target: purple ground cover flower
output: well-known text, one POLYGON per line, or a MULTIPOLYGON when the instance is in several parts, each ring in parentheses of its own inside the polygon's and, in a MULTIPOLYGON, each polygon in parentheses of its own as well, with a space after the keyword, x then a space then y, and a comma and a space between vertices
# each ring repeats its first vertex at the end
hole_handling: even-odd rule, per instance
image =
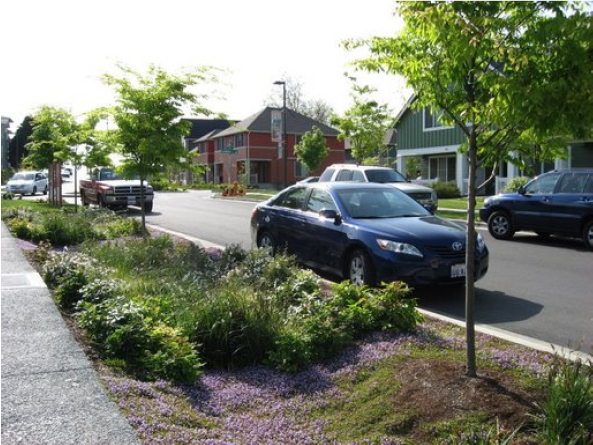
MULTIPOLYGON (((346 349, 333 360, 318 364, 296 374, 285 374, 263 366, 252 366, 237 371, 207 370, 195 385, 176 385, 165 381, 141 382, 124 377, 107 374, 103 379, 145 444, 210 444, 214 445, 239 444, 337 444, 336 434, 325 421, 316 419, 314 413, 335 402, 348 399, 351 395, 341 389, 339 382, 356 378, 357 373, 369 369, 394 355, 410 355, 413 346, 460 349, 464 347, 463 338, 453 334, 440 337, 429 325, 421 325, 416 333, 400 335, 385 333, 376 333, 346 349)), ((528 371, 538 373, 541 357, 536 353, 509 351, 489 346, 489 337, 480 338, 483 354, 502 367, 525 367, 528 371)), ((390 437, 374 437, 372 443, 394 445, 402 442, 390 437)), ((367 440, 347 442, 351 444, 369 444, 367 440)))

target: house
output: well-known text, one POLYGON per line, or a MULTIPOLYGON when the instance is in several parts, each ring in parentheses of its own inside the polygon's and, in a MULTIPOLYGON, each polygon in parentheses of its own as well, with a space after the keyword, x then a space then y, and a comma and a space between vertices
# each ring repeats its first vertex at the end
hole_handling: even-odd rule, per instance
MULTIPOLYGON (((415 97, 413 95, 397 116, 395 129, 397 133, 397 163, 399 171, 406 172, 406 161, 413 157, 421 159, 421 183, 428 185, 436 181, 454 181, 463 195, 468 195, 468 163, 466 154, 460 152, 460 146, 466 141, 465 134, 457 127, 446 127, 439 120, 439 113, 432 111, 430 107, 419 110, 412 108, 415 97)), ((593 167, 593 140, 571 142, 568 147, 568 158, 564 160, 558 159, 552 162, 534 164, 533 169, 536 175, 554 169, 560 169, 586 167, 593 167)), ((496 180, 480 193, 489 195, 502 191, 510 179, 521 175, 520 169, 509 161, 500 166, 496 180)), ((477 182, 482 183, 490 172, 485 172, 483 168, 479 168, 477 172, 477 182)))
POLYGON ((289 109, 286 110, 286 135, 287 157, 283 156, 281 145, 273 136, 280 136, 272 133, 272 117, 277 117, 282 109, 267 107, 262 110, 231 126, 213 130, 195 141, 196 146, 192 151, 198 154, 196 160, 207 167, 203 180, 216 183, 240 181, 253 185, 269 187, 291 184, 312 174, 318 173, 331 164, 344 162, 344 143, 338 140, 338 131, 322 123, 289 109), (325 137, 330 153, 316 172, 311 172, 295 158, 294 146, 299 143, 303 134, 313 129, 314 126, 319 128, 325 137), (245 176, 248 171, 250 176, 245 176))
MULTIPOLYGON (((189 153, 195 149, 197 141, 201 139, 204 136, 211 133, 215 130, 220 131, 227 128, 233 124, 233 122, 225 119, 208 119, 186 118, 181 119, 191 123, 191 129, 189 134, 183 138, 183 145, 189 153)), ((184 172, 179 175, 178 180, 185 183, 189 183, 193 181, 193 175, 189 172, 184 172)))

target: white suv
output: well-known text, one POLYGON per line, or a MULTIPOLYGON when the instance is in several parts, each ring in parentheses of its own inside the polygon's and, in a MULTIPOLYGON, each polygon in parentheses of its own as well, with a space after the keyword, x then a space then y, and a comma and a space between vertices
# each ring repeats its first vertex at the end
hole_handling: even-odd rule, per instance
POLYGON ((393 168, 376 166, 359 166, 352 164, 335 164, 326 168, 320 177, 319 182, 349 181, 361 182, 384 183, 392 185, 417 201, 432 213, 436 212, 438 205, 438 198, 436 192, 431 188, 409 182, 402 174, 393 168))
POLYGON ((37 192, 41 192, 45 195, 48 190, 48 181, 47 177, 44 173, 36 171, 24 171, 13 174, 15 175, 8 181, 6 188, 9 193, 18 194, 22 195, 27 194, 35 195, 37 192))

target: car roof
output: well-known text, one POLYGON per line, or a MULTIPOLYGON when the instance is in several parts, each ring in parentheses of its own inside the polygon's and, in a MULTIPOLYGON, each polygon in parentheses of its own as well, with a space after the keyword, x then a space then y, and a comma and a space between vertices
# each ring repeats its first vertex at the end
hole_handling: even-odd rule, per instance
POLYGON ((334 164, 328 167, 329 168, 342 169, 363 170, 375 169, 388 170, 394 170, 392 167, 382 166, 363 165, 349 164, 334 164))

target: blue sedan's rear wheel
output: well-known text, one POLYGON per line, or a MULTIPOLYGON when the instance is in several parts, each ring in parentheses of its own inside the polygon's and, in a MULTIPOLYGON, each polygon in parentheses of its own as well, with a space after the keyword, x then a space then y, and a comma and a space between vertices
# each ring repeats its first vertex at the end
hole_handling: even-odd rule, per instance
POLYGON ((363 250, 359 249, 354 251, 350 256, 348 262, 348 277, 351 283, 358 286, 366 285, 369 286, 374 286, 374 276, 373 267, 370 258, 363 250))
POLYGON ((273 237, 269 231, 263 231, 259 236, 257 244, 258 247, 261 248, 269 249, 272 253, 272 255, 275 251, 276 245, 275 241, 273 237))

